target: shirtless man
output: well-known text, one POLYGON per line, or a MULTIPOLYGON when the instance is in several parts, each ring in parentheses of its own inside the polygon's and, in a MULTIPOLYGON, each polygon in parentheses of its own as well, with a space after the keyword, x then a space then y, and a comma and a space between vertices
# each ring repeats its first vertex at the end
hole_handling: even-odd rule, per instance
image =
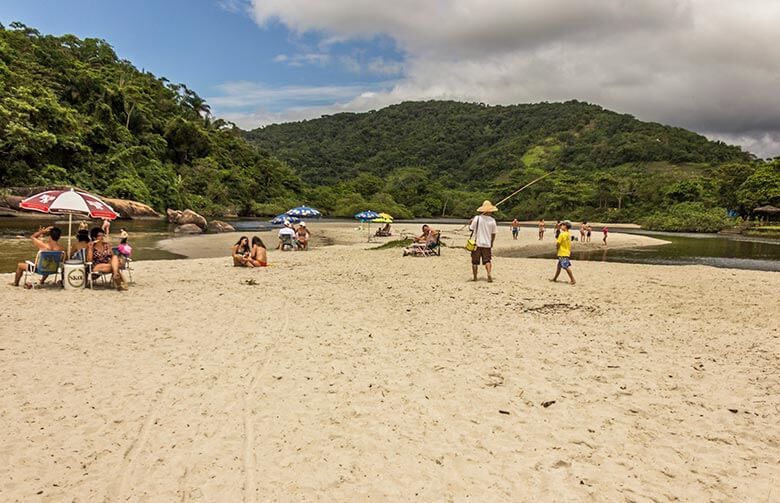
MULTIPOLYGON (((31 235, 31 239, 36 248, 41 251, 64 251, 58 242, 61 235, 61 230, 57 227, 50 226, 38 228, 40 229, 31 235), (43 241, 40 237, 49 235, 49 240, 43 241)), ((17 264, 17 268, 14 281, 12 286, 19 286, 20 279, 30 266, 31 262, 23 262, 17 264)), ((42 277, 41 283, 45 282, 46 277, 42 277)))
POLYGON ((545 224, 544 219, 541 219, 538 224, 538 238, 539 240, 543 240, 544 233, 545 231, 545 224))

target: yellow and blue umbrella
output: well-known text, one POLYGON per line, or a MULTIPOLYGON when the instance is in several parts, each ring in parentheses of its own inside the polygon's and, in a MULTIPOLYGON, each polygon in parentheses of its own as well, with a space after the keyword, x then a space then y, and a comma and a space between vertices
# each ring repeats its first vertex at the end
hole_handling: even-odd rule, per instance
POLYGON ((393 216, 387 213, 379 213, 377 218, 370 220, 374 223, 393 223, 393 216))

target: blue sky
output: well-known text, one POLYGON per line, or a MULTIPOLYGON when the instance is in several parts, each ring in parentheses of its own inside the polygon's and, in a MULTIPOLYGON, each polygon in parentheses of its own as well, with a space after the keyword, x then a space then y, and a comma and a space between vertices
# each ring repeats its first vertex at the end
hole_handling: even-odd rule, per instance
POLYGON ((184 83, 209 101, 216 112, 248 114, 259 108, 273 115, 292 108, 330 105, 336 100, 346 100, 362 93, 387 87, 398 74, 398 62, 401 57, 389 38, 378 36, 358 41, 323 41, 324 37, 316 33, 295 33, 279 22, 270 21, 260 26, 252 19, 247 2, 233 0, 3 0, 0 9, 0 21, 6 25, 13 21, 19 21, 46 34, 101 38, 110 43, 120 57, 131 61, 134 65, 175 82, 184 83), (230 95, 231 90, 242 92, 242 96, 230 95))
POLYGON ((449 99, 498 105, 579 99, 645 120, 683 127, 745 148, 763 157, 780 156, 780 108, 777 97, 780 81, 780 6, 778 0, 459 0, 1 0, 0 22, 20 21, 47 34, 65 34, 106 39, 121 57, 150 72, 187 85, 207 100, 216 115, 246 128, 346 111, 366 111, 409 100, 449 99))

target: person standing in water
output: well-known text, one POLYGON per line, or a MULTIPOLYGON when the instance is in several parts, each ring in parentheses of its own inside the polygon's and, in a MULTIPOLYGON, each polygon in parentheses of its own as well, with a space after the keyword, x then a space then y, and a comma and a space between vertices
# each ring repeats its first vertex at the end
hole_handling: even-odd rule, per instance
POLYGON ((606 247, 607 243, 607 240, 609 231, 607 226, 604 226, 602 230, 603 236, 603 243, 606 247))

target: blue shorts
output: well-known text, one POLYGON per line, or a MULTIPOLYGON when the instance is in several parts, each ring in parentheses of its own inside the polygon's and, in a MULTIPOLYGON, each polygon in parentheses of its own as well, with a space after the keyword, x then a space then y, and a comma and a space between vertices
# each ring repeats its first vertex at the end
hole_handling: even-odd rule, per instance
POLYGON ((513 236, 514 236, 518 235, 519 231, 519 228, 512 228, 512 232, 513 236))
POLYGON ((569 269, 571 266, 570 257, 558 257, 558 265, 563 269, 569 269))

